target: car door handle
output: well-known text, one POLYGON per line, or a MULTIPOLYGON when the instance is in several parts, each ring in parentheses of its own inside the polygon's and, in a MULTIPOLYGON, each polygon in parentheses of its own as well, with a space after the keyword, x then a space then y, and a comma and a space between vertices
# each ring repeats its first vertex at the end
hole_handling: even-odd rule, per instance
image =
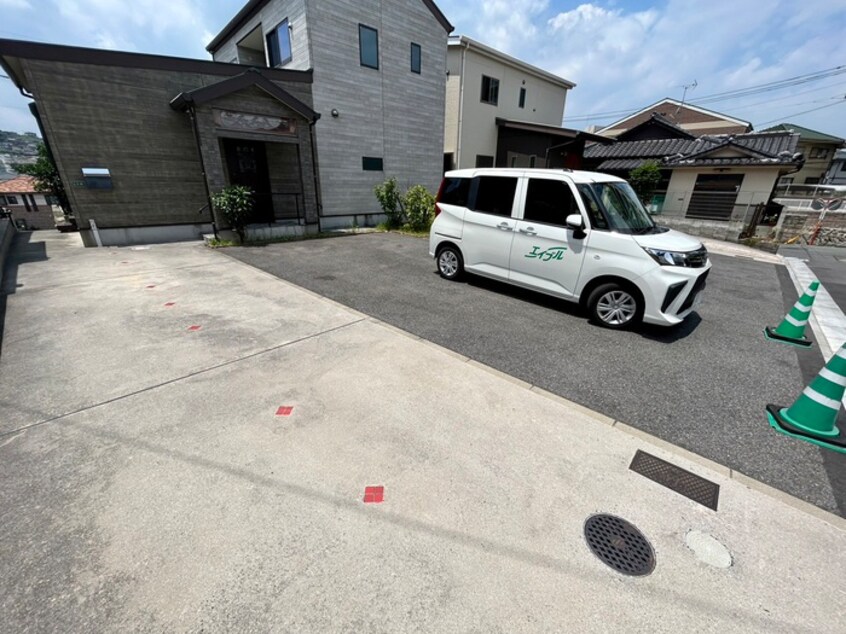
POLYGON ((536 231, 534 231, 532 227, 528 227, 530 228, 523 229, 519 229, 519 232, 530 236, 534 236, 538 234, 537 233, 536 231))
POLYGON ((514 229, 508 223, 504 222, 496 226, 500 229, 507 231, 511 231, 514 229))

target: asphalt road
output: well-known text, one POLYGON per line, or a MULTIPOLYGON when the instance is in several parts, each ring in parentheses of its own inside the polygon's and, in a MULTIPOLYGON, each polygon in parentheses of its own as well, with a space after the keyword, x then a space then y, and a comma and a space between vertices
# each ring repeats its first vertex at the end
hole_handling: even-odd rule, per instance
POLYGON ((815 274, 841 309, 846 313, 846 248, 838 247, 825 247, 801 245, 782 246, 779 250, 779 254, 788 257, 794 257, 806 260, 807 264, 815 274))
MULTIPOLYGON (((669 441, 826 509, 846 515, 846 455, 835 454, 772 432, 763 413, 766 403, 790 405, 823 362, 815 348, 809 351, 767 342, 760 333, 765 325, 777 325, 796 296, 783 267, 750 260, 713 255, 714 266, 699 310, 677 328, 644 327, 631 332, 608 331, 589 324, 581 310, 572 304, 473 276, 461 283, 441 280, 427 252, 427 241, 395 234, 365 234, 346 237, 227 249, 224 253, 426 339, 669 441)), ((367 376, 349 377, 366 388, 367 376)))

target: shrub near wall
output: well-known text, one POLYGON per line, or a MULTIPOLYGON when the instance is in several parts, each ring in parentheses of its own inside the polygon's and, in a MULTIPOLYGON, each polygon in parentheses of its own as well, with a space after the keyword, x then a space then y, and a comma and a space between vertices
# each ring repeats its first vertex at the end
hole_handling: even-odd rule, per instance
POLYGON ((391 178, 374 188, 374 192, 387 218, 388 228, 395 229, 401 227, 410 231, 421 232, 428 230, 434 218, 435 197, 422 185, 415 185, 409 188, 405 193, 401 194, 395 178, 391 178))

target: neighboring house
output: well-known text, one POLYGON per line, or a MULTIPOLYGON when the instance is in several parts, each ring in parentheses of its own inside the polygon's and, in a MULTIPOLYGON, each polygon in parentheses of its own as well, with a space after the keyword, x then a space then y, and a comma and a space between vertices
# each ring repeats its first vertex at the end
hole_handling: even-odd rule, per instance
POLYGON ((846 148, 836 150, 830 166, 824 178, 823 183, 831 185, 846 185, 846 148))
POLYGON ((617 138, 622 134, 650 120, 653 114, 657 114, 670 123, 679 127, 694 136, 728 134, 740 134, 752 131, 752 123, 713 111, 669 98, 666 98, 599 130, 598 134, 613 138, 617 138))
POLYGON ((805 156, 805 163, 801 170, 782 178, 779 184, 784 186, 793 185, 816 185, 822 182, 831 165, 836 151, 844 146, 844 139, 823 133, 790 123, 783 123, 763 131, 783 131, 799 133, 799 151, 805 156))
POLYGON ((576 84, 507 55, 465 36, 452 36, 448 42, 445 124, 443 139, 443 170, 479 167, 580 167, 585 140, 604 141, 601 137, 561 127, 568 92, 576 84))
POLYGON ((7 211, 11 212, 11 218, 19 225, 23 225, 29 229, 46 229, 55 227, 53 206, 57 201, 51 196, 36 191, 34 178, 30 176, 18 176, 11 179, 0 182, 0 208, 7 211))
POLYGON ((781 176, 802 167, 802 156, 797 152, 799 135, 787 132, 768 132, 694 137, 683 129, 674 129, 659 116, 641 123, 641 130, 632 130, 632 135, 640 140, 622 140, 607 146, 595 145, 586 149, 585 160, 591 168, 626 178, 631 170, 650 160, 658 163, 665 178, 648 206, 651 212, 660 214, 660 223, 704 235, 734 239, 750 224, 759 222, 764 208, 770 201, 776 183, 781 176), (661 138, 642 138, 646 127, 652 127, 661 138))
POLYGON ((324 115, 315 131, 322 196, 321 223, 322 228, 375 223, 382 216, 372 188, 391 176, 396 177, 402 187, 420 183, 434 192, 440 182, 447 38, 453 27, 431 0, 353 1, 344 0, 250 0, 207 46, 215 61, 314 72, 311 88, 314 109, 324 115))

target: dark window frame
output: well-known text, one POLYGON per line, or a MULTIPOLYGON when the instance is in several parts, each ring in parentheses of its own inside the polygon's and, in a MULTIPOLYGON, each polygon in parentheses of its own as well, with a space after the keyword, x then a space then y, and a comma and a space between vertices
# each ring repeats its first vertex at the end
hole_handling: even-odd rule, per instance
MULTIPOLYGON (((468 208, 475 212, 487 214, 493 216, 509 218, 513 218, 514 204, 517 194, 517 188, 519 184, 519 178, 515 176, 481 175, 473 178, 470 191, 470 195, 468 203, 468 208), (483 180, 497 179, 504 181, 513 181, 513 186, 511 194, 511 200, 506 213, 502 213, 488 209, 479 209, 478 206, 480 202, 480 193, 483 193, 482 202, 488 202, 485 198, 486 192, 481 188, 483 180)), ((499 196, 491 196, 491 199, 504 200, 500 194, 499 196)))
POLYGON ((358 24, 359 30, 359 43, 360 65, 364 67, 371 68, 375 70, 379 70, 379 42, 378 29, 360 23, 358 24), (363 34, 365 32, 372 32, 375 36, 375 66, 365 62, 363 34))
POLYGON ((384 171, 384 162, 382 157, 378 157, 362 156, 362 171, 384 171))
POLYGON ((526 222, 532 222, 557 227, 566 228, 566 219, 568 215, 575 214, 581 215, 581 208, 579 207, 577 194, 567 181, 545 178, 529 178, 526 187, 526 196, 523 208, 523 220, 526 222), (559 222, 541 219, 534 217, 528 217, 527 214, 532 209, 530 196, 533 194, 533 186, 537 187, 550 186, 549 183, 554 183, 559 186, 564 188, 569 194, 570 209, 567 211, 562 207, 562 215, 559 222))
POLYGON ((518 107, 522 109, 526 108, 525 107, 526 97, 527 92, 525 87, 521 87, 520 89, 518 101, 518 107))
POLYGON ((15 195, 6 195, 7 203, 7 204, 12 205, 19 205, 19 204, 15 195))
POLYGON ((482 75, 481 92, 480 101, 489 105, 498 106, 498 97, 500 80, 486 75, 482 75), (486 87, 486 80, 487 82, 487 90, 486 87))
POLYGON ((410 69, 412 73, 418 74, 422 73, 422 46, 413 42, 410 45, 410 69), (415 67, 415 50, 417 51, 416 68, 415 67))
POLYGON ((487 155, 477 154, 475 158, 475 168, 493 168, 495 164, 495 157, 492 155, 487 155), (480 159, 484 159, 485 160, 480 162, 480 159))
POLYGON ((289 18, 286 17, 273 28, 266 32, 265 37, 265 44, 267 52, 267 60, 269 68, 276 68, 284 65, 293 60, 293 50, 291 28, 289 18), (288 51, 288 57, 284 59, 281 58, 281 49, 278 37, 278 30, 284 26, 287 39, 288 51), (273 46, 271 46, 271 41, 275 42, 276 46, 276 55, 281 59, 277 63, 273 64, 273 46))

